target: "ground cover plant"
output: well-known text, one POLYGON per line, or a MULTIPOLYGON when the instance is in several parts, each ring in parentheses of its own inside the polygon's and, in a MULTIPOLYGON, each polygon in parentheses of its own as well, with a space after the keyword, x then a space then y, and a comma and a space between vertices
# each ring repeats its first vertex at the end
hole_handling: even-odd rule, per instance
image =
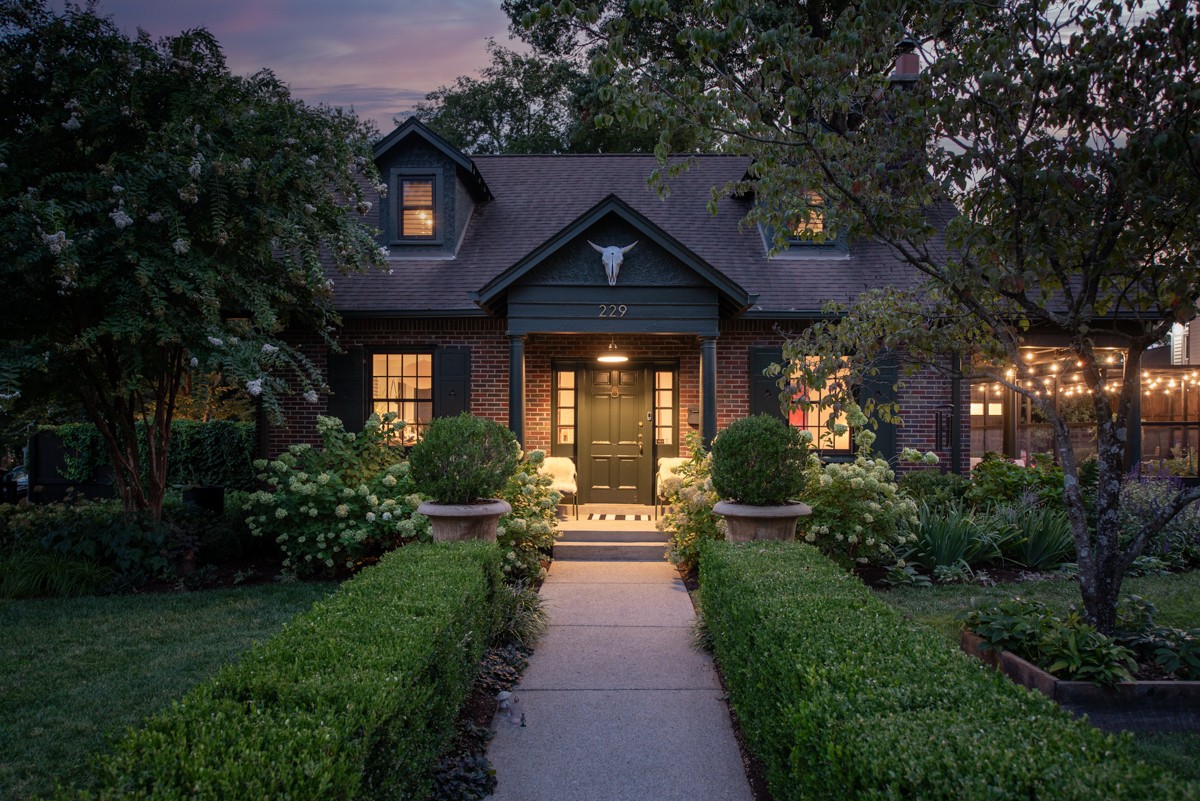
POLYGON ((736 712, 750 747, 763 763, 775 801, 804 798, 1057 799, 1179 799, 1195 797, 1200 788, 1137 761, 1127 738, 1113 738, 1072 719, 1042 695, 1030 693, 951 648, 932 632, 905 624, 902 614, 873 596, 864 585, 809 546, 789 543, 707 543, 701 552, 700 577, 705 621, 736 712))
POLYGON ((129 734, 97 766, 97 784, 88 797, 197 798, 424 798, 432 789, 435 764, 454 736, 454 721, 499 622, 500 558, 498 548, 484 543, 457 543, 450 545, 415 545, 389 554, 268 640, 129 734))
MULTIPOLYGON (((941 585, 928 588, 899 587, 875 593, 879 598, 900 611, 905 619, 934 631, 941 636, 949 647, 957 647, 963 618, 977 607, 998 604, 1015 596, 1045 604, 1055 615, 1067 615, 1072 604, 1078 604, 1078 588, 1072 580, 1062 577, 1017 583, 1006 583, 990 586, 968 585, 941 585)), ((1190 572, 1129 578, 1124 584, 1127 593, 1152 601, 1155 608, 1154 619, 1159 625, 1186 630, 1200 626, 1200 573, 1190 572)), ((1195 757, 1200 753, 1200 734, 1176 733, 1140 733, 1133 744, 1135 752, 1147 761, 1195 780, 1200 780, 1200 765, 1195 757)))
POLYGON ((336 589, 331 583, 292 583, 264 585, 198 593, 0 601, 0 630, 4 631, 0 655, 0 797, 21 801, 32 796, 47 796, 59 781, 68 786, 88 787, 93 779, 87 755, 106 752, 114 738, 149 715, 154 715, 257 642, 267 639, 296 614, 336 589))

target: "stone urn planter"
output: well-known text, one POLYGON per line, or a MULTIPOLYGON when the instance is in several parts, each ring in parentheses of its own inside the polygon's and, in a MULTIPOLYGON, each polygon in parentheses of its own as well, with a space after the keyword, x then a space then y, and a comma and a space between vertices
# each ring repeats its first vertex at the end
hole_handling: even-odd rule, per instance
POLYGON ((732 542, 744 542, 760 540, 794 540, 799 519, 810 514, 812 510, 808 505, 798 502, 769 506, 760 506, 720 500, 713 508, 713 513, 724 516, 728 529, 727 539, 732 542))
POLYGON ((811 513, 810 506, 793 500, 805 487, 805 467, 808 456, 807 445, 797 431, 776 418, 764 414, 736 420, 718 435, 712 446, 712 485, 723 500, 714 505, 713 512, 724 517, 727 523, 728 540, 734 542, 765 540, 794 540, 798 519, 811 513))
POLYGON ((512 511, 509 503, 500 499, 487 499, 478 503, 458 504, 447 504, 425 501, 418 507, 417 512, 430 518, 433 538, 435 542, 453 542, 465 540, 481 540, 495 543, 497 539, 498 520, 501 516, 512 511))
POLYGON ((434 419, 409 454, 410 473, 419 492, 432 499, 421 504, 416 511, 430 518, 434 542, 477 540, 496 542, 499 517, 512 511, 510 504, 496 497, 517 469, 520 449, 512 433, 499 423, 465 414, 459 416, 434 419))

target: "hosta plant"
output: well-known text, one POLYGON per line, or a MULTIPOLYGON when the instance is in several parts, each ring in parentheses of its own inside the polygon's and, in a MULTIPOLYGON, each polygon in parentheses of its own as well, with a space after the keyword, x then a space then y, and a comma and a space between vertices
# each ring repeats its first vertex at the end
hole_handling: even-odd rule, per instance
POLYGON ((277 459, 254 464, 268 488, 249 495, 246 502, 247 522, 254 535, 273 537, 284 553, 285 567, 299 574, 326 572, 342 567, 353 568, 357 563, 427 534, 428 520, 414 511, 422 499, 417 495, 401 450, 393 446, 403 425, 391 414, 369 417, 361 434, 345 432, 339 419, 319 416, 317 426, 324 447, 318 449, 306 444, 293 445, 277 459))

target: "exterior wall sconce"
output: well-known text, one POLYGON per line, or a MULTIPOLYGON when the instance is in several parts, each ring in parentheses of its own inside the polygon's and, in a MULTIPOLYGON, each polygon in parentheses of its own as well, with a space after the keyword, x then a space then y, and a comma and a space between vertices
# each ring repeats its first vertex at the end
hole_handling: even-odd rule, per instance
POLYGON ((598 361, 604 363, 624 363, 628 361, 628 356, 621 352, 617 347, 614 340, 610 337, 610 342, 605 351, 597 357, 598 361))

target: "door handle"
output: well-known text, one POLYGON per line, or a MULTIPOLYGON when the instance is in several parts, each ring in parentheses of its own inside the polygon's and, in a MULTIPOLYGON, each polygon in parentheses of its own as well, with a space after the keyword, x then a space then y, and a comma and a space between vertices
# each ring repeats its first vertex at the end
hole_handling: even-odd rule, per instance
POLYGON ((639 449, 639 456, 644 455, 643 436, 640 431, 637 438, 637 442, 639 449))

